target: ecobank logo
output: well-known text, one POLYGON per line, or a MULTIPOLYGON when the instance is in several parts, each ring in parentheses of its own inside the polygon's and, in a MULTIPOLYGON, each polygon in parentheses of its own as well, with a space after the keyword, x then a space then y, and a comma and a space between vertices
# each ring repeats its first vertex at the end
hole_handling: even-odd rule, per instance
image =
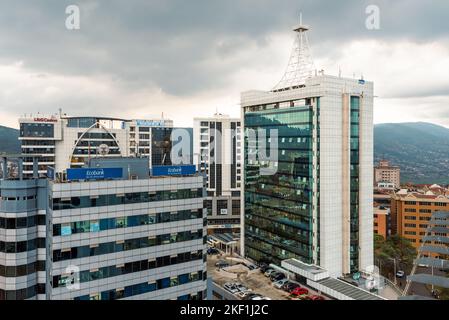
POLYGON ((103 169, 94 169, 92 170, 87 170, 86 173, 86 179, 96 179, 103 178, 105 177, 105 173, 103 169))

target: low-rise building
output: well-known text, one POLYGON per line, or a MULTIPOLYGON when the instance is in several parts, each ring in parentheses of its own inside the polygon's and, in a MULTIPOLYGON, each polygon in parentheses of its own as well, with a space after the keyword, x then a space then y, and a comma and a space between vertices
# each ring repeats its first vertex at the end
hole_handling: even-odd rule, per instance
POLYGON ((385 240, 391 233, 390 209, 385 207, 379 206, 375 206, 374 209, 374 234, 375 234, 382 236, 385 240))
POLYGON ((424 193, 415 191, 411 192, 405 189, 401 189, 401 190, 393 194, 391 200, 391 210, 392 234, 397 234, 405 238, 410 240, 413 245, 417 248, 421 245, 423 235, 424 237, 428 226, 428 222, 435 211, 446 211, 449 206, 449 198, 442 194, 437 195, 430 191, 424 193))
POLYGON ((394 185, 394 188, 400 188, 400 167, 390 165, 389 161, 385 160, 380 160, 378 165, 374 167, 374 184, 378 186, 378 183, 390 183, 394 185))

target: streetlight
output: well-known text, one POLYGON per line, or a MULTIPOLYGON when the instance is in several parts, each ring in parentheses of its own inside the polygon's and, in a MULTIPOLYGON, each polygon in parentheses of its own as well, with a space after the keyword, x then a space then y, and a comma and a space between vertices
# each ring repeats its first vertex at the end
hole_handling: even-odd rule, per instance
POLYGON ((397 273, 396 268, 396 258, 389 258, 390 261, 391 259, 394 263, 394 284, 397 285, 397 282, 396 271, 397 273))

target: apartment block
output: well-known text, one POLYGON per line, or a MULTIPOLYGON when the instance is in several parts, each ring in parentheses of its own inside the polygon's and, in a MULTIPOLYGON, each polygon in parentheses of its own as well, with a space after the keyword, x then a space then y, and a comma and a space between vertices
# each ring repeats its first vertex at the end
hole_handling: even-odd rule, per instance
POLYGON ((405 238, 410 240, 414 247, 418 248, 421 245, 423 236, 425 236, 426 230, 433 213, 437 211, 447 211, 449 207, 449 198, 443 195, 436 195, 429 191, 425 193, 413 192, 409 192, 406 188, 392 194, 391 203, 392 234, 397 234, 405 238))
POLYGON ((390 165, 390 162, 386 160, 380 160, 378 165, 374 167, 374 181, 375 185, 380 187, 387 188, 400 188, 400 167, 390 165))

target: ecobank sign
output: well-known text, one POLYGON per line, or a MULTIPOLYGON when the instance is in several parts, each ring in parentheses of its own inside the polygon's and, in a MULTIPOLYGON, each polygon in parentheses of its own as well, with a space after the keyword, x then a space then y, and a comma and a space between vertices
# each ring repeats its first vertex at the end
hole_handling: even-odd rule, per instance
POLYGON ((179 166, 153 166, 152 171, 152 176, 167 176, 186 175, 192 175, 196 173, 196 166, 194 165, 183 165, 179 166))
POLYGON ((67 169, 67 180, 93 180, 114 179, 119 179, 123 177, 123 168, 80 168, 78 169, 67 169))

